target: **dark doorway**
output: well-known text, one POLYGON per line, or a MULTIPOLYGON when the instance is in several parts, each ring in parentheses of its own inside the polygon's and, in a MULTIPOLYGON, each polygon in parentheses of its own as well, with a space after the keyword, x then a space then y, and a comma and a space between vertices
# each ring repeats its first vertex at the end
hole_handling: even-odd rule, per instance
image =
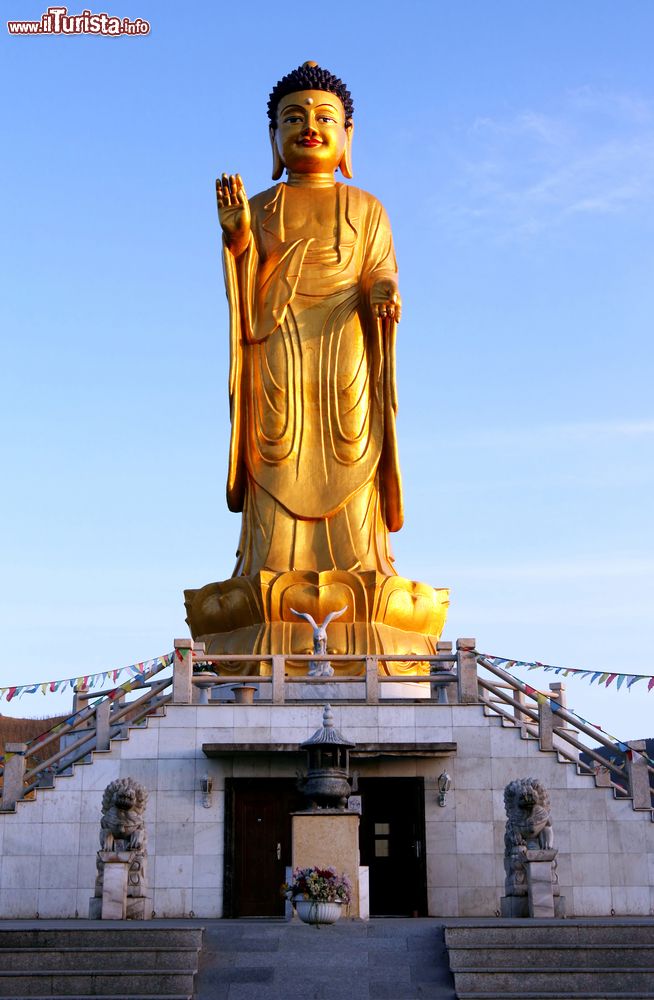
POLYGON ((285 881, 286 867, 292 864, 291 829, 291 812, 304 808, 304 799, 297 790, 293 779, 233 779, 227 782, 226 795, 226 839, 225 914, 234 917, 262 916, 283 917, 285 909, 279 886, 285 881))
POLYGON ((424 781, 420 778, 360 779, 359 788, 362 799, 362 810, 360 830, 360 846, 361 864, 369 867, 370 899, 370 913, 374 916, 427 916, 427 906, 425 852, 424 781))
MULTIPOLYGON (((279 889, 292 862, 291 812, 305 809, 306 802, 295 787, 295 779, 228 779, 226 788, 225 859, 225 915, 229 917, 284 917, 285 906, 279 889)), ((360 828, 360 864, 368 866, 370 883, 370 913, 375 916, 427 916, 424 820, 424 781, 417 778, 381 778, 359 780, 362 809, 360 828)))

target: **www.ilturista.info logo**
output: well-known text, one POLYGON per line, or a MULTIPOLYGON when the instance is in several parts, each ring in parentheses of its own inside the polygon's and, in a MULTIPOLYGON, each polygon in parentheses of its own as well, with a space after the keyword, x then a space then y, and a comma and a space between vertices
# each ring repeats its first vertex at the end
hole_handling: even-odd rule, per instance
POLYGON ((8 33, 14 35, 73 34, 96 34, 115 37, 125 35, 147 35, 150 31, 150 22, 140 18, 133 20, 125 17, 121 18, 104 13, 94 14, 86 8, 79 14, 69 15, 67 7, 49 7, 39 21, 7 21, 8 33))

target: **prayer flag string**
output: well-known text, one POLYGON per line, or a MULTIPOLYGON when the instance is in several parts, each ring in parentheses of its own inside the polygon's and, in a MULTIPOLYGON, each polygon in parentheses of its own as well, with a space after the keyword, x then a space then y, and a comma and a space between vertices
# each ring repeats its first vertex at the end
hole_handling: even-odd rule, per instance
MULTIPOLYGON (((478 652, 478 657, 509 671, 514 667, 526 667, 530 670, 539 669, 551 671, 566 677, 570 675, 581 675, 585 678, 591 677, 590 683, 598 682, 608 688, 613 681, 617 679, 618 690, 626 681, 628 691, 637 681, 649 678, 648 691, 654 687, 654 677, 650 675, 628 674, 613 672, 603 672, 572 668, 564 668, 533 661, 523 661, 490 655, 478 652)), ((615 744, 617 749, 630 759, 634 751, 654 767, 654 761, 644 750, 635 750, 597 724, 586 719, 578 713, 566 706, 565 711, 586 725, 597 730, 610 741, 615 744)), ((534 698, 539 704, 548 702, 552 712, 557 713, 561 708, 560 703, 522 681, 526 694, 534 698)))
POLYGON ((60 692, 69 687, 77 691, 87 691, 102 685, 106 682, 115 683, 120 675, 128 671, 133 679, 142 681, 149 674, 153 671, 157 671, 171 665, 174 659, 174 652, 167 654, 121 668, 76 677, 0 687, 0 701, 3 697, 10 703, 14 698, 39 692, 43 695, 60 692))
POLYGON ((575 676, 584 679, 588 679, 590 684, 598 683, 598 685, 608 688, 615 682, 616 690, 620 690, 625 683, 628 691, 637 683, 644 680, 648 680, 647 691, 654 689, 654 676, 650 674, 640 674, 615 671, 596 671, 580 668, 574 668, 564 667, 542 663, 538 661, 524 661, 496 656, 489 654, 479 654, 497 666, 502 666, 506 669, 512 669, 512 667, 526 667, 529 671, 538 669, 548 672, 552 672, 563 677, 575 676))

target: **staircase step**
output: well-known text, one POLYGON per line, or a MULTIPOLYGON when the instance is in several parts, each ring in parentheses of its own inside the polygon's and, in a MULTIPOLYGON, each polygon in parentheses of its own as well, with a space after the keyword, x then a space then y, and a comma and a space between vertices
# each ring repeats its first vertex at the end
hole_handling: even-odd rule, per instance
POLYGON ((654 992, 641 990, 633 991, 610 991, 594 989, 590 992, 575 992, 571 998, 569 993, 563 994, 559 991, 534 992, 521 989, 517 992, 508 991, 494 992, 479 992, 457 991, 457 1000, 564 1000, 601 1000, 651 1000, 654 996, 654 992))
POLYGON ((15 950, 21 948, 52 949, 58 950, 64 948, 97 948, 98 950, 107 948, 128 949, 134 947, 135 934, 138 933, 138 949, 153 948, 200 948, 202 944, 203 927, 147 927, 129 928, 110 926, 99 928, 95 926, 79 926, 75 928, 0 928, 0 949, 15 950))
POLYGON ((225 920, 207 923, 196 984, 196 1000, 222 1000, 227 997, 251 1000, 306 1000, 316 997, 347 1000, 376 997, 380 1000, 415 1000, 419 997, 455 1000, 453 977, 449 971, 440 922, 435 919, 372 919, 368 922, 343 920, 318 932, 295 919, 289 922, 225 920))
POLYGON ((509 946, 498 944, 484 944, 453 948, 450 952, 450 968, 454 971, 485 967, 497 970, 508 967, 520 967, 530 971, 534 969, 543 970, 547 969, 556 970, 562 965, 573 965, 580 970, 595 968, 597 963, 610 966, 627 968, 654 967, 654 944, 627 945, 585 944, 530 944, 509 946))
MULTIPOLYGON (((186 970, 153 970, 149 973, 126 969, 105 970, 101 972, 66 970, 40 970, 22 971, 0 973, 0 995, 31 996, 56 995, 76 998, 84 994, 104 994, 125 999, 136 994, 161 997, 178 994, 192 996, 194 972, 186 970)), ((119 953, 115 958, 120 961, 119 953)))
POLYGON ((71 947, 0 949, 0 974, 20 971, 30 973, 38 966, 42 970, 57 972, 62 970, 91 971, 97 972, 107 970, 114 971, 118 959, 123 970, 156 971, 196 971, 198 960, 199 947, 184 948, 163 945, 156 947, 122 947, 118 948, 84 947, 71 947))
POLYGON ((495 969, 483 967, 455 972, 456 989, 459 995, 475 991, 482 996, 500 993, 504 996, 518 988, 521 983, 528 986, 532 992, 549 992, 553 996, 574 998, 580 993, 596 990, 599 983, 604 990, 624 995, 624 991, 651 990, 654 982, 654 967, 642 968, 637 970, 621 967, 596 966, 593 970, 580 970, 576 967, 561 967, 547 971, 523 966, 495 969))
POLYGON ((484 948, 494 944, 508 947, 521 946, 527 949, 538 944, 559 946, 571 944, 580 947, 593 944, 612 946, 632 946, 638 944, 654 946, 654 922, 613 918, 604 922, 584 924, 575 920, 554 920, 541 923, 537 921, 524 922, 517 920, 498 925, 477 923, 460 926, 445 925, 445 940, 448 948, 467 947, 484 948))

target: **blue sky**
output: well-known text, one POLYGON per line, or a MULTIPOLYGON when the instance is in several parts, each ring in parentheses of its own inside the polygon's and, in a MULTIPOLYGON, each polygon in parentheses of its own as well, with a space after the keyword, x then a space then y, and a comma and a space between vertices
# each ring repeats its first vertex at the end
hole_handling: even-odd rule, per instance
MULTIPOLYGON (((423 2, 329 5, 243 3, 236 11, 219 4, 121 1, 97 9, 152 22, 149 37, 2 37, 3 115, 3 351, 2 634, 0 685, 57 678, 117 667, 167 651, 176 635, 185 635, 182 590, 231 575, 240 523, 223 501, 229 421, 226 390, 227 324, 212 181, 223 170, 239 170, 250 194, 271 185, 265 106, 273 82, 304 59, 315 59, 346 79, 355 100, 354 182, 383 200, 393 223, 405 309, 398 336, 399 430, 407 525, 393 541, 401 575, 452 589, 447 638, 475 635, 480 649, 500 655, 578 667, 654 673, 650 636, 654 592, 652 342, 654 243, 654 9, 649 2, 423 2)), ((571 679, 567 691, 572 706, 625 739, 651 735, 654 694, 599 692, 571 679)), ((0 710, 41 715, 60 708, 59 700, 31 696, 0 710)), ((17 0, 3 5, 6 18, 39 18, 46 5, 17 0)))

